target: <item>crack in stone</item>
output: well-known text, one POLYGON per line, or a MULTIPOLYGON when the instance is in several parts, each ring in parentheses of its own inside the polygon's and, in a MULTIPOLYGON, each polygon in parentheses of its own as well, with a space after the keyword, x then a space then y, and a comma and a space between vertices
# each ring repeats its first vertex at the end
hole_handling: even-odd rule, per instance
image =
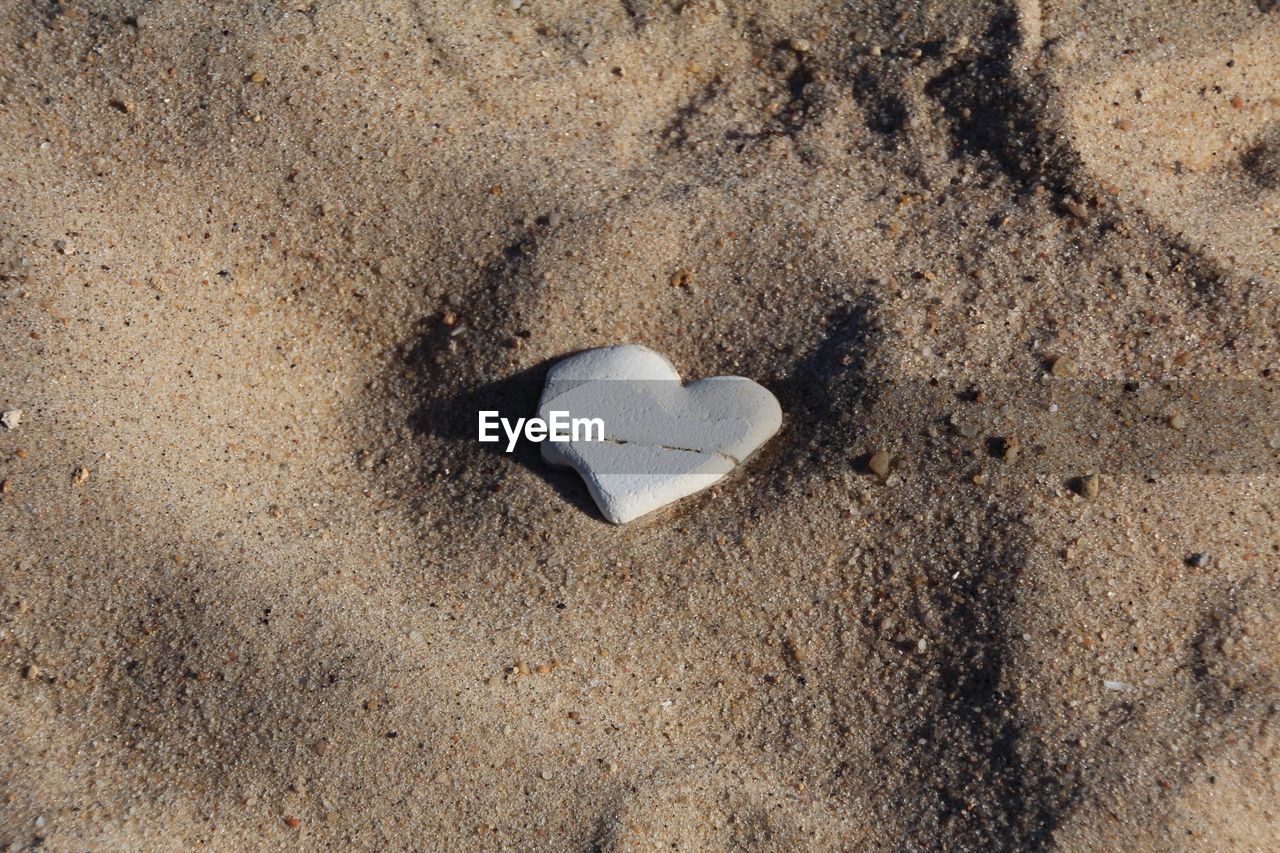
POLYGON ((641 447, 650 447, 650 448, 717 456, 729 461, 734 466, 739 465, 741 461, 729 454, 713 450, 690 448, 658 444, 650 445, 605 436, 602 441, 619 445, 636 444, 641 447))

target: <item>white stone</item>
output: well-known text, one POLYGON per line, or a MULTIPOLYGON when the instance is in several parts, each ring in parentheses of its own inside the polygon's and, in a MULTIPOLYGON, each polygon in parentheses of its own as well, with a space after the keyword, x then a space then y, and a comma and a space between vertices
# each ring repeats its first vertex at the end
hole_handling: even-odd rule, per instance
POLYGON ((581 475, 600 510, 609 521, 620 525, 710 486, 726 475, 777 432, 781 425, 781 408, 771 392, 747 378, 727 376, 713 377, 683 385, 674 366, 660 354, 640 345, 622 345, 592 350, 562 360, 549 371, 539 407, 539 416, 546 419, 552 410, 568 411, 572 417, 598 417, 604 421, 604 441, 542 442, 542 457, 552 464, 571 467, 581 475))
POLYGON ((16 429, 21 422, 23 415, 23 411, 19 409, 11 409, 3 412, 0 416, 0 422, 8 429, 16 429))

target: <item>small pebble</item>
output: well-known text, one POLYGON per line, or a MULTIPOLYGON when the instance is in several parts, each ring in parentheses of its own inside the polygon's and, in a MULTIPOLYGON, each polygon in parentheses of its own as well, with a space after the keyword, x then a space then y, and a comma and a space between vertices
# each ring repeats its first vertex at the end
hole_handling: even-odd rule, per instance
POLYGON ((30 681, 38 678, 40 674, 40 670, 38 666, 34 664, 28 664, 23 671, 23 676, 25 679, 30 681))
POLYGON ((1075 217, 1082 221, 1088 221, 1089 217, 1089 212, 1086 205, 1072 198, 1068 197, 1063 200, 1063 207, 1075 217))
POLYGON ((811 45, 809 41, 803 38, 792 38, 790 41, 790 48, 797 53, 808 53, 811 49, 811 45))
POLYGON ((288 827, 295 829, 299 827, 301 823, 301 819, 295 816, 286 816, 284 821, 288 827))
POLYGON ((891 464, 891 457, 885 450, 877 450, 869 459, 867 464, 870 471, 877 476, 883 478, 887 476, 890 470, 891 464))
POLYGON ((23 411, 19 409, 12 409, 3 412, 0 416, 0 422, 9 430, 15 429, 20 425, 23 415, 23 411))
POLYGON ((82 466, 75 473, 73 477, 73 484, 80 485, 87 481, 91 475, 90 469, 82 466))
POLYGON ((1079 484, 1079 492, 1081 496, 1087 499, 1097 498, 1100 488, 1100 479, 1098 474, 1090 474, 1081 478, 1079 484))
POLYGON ((1186 418, 1180 413, 1174 413, 1169 417, 1168 422, 1170 427, 1176 430, 1182 430, 1186 428, 1187 424, 1186 418))
POLYGON ((550 770, 543 770, 540 777, 544 780, 550 780, 554 777, 550 770))
POLYGON ((1209 561, 1209 555, 1201 552, 1197 552, 1191 554, 1186 557, 1185 561, 1188 566, 1199 568, 1205 567, 1209 561))
POLYGON ((1077 372, 1077 366, 1073 359, 1067 356, 1058 356, 1053 359, 1050 368, 1052 375, 1056 377, 1068 377, 1075 376, 1077 372))

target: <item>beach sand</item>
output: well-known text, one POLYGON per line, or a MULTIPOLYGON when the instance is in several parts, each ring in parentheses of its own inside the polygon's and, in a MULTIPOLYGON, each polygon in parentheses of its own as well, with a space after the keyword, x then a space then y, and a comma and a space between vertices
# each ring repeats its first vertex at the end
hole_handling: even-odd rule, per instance
POLYGON ((23 412, 0 440, 0 843, 78 849, 1005 849, 1260 850, 1280 847, 1280 421, 1265 403, 1280 370, 1280 8, 1272 0, 1048 2, 563 2, 154 3, 6 3, 0 28, 0 409, 23 412), (533 411, 548 363, 576 351, 628 341, 666 353, 685 377, 748 375, 779 396, 785 425, 767 447, 717 487, 620 528, 605 523, 575 474, 548 469, 530 446, 509 455, 474 440, 478 407, 533 411), (1142 413, 1119 417, 1097 399, 1131 392, 1142 413), (1208 445, 1206 453, 1180 452, 1183 434, 1208 445))

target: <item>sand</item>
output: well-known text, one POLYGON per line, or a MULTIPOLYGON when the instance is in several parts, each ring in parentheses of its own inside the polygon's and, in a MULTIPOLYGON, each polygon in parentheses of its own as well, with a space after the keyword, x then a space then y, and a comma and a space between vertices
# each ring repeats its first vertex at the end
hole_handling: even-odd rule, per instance
POLYGON ((6 4, 0 24, 0 409, 24 414, 0 435, 0 842, 53 849, 724 849, 1275 849, 1280 843, 1280 426, 1271 403, 1280 366, 1280 11, 1271 0, 1048 2, 529 2, 205 5, 156 3, 6 4), (576 350, 637 342, 669 355, 684 377, 745 374, 780 397, 785 426, 763 452, 712 490, 622 528, 605 523, 574 474, 549 470, 530 446, 510 456, 474 440, 477 407, 534 408, 547 363, 576 350))

